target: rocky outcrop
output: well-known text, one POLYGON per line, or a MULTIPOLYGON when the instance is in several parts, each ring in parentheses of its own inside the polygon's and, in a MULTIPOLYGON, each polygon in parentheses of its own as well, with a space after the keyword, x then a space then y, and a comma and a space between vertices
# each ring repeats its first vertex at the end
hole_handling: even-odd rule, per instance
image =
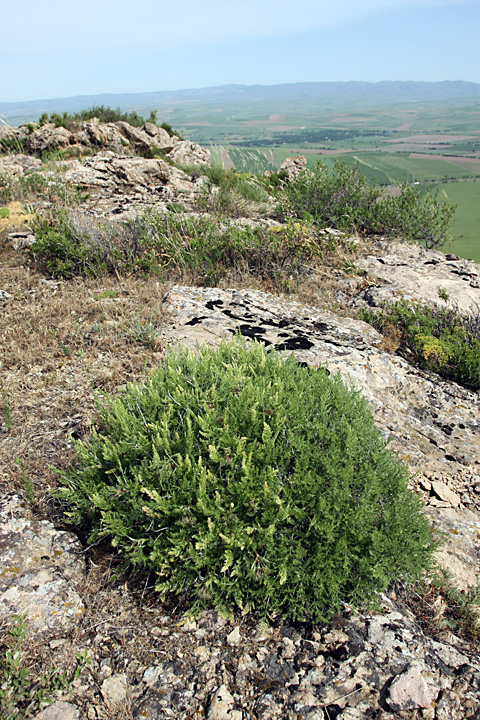
POLYGON ((304 156, 287 157, 280 165, 278 169, 279 173, 283 171, 286 172, 288 179, 295 179, 302 172, 306 169, 307 165, 307 158, 304 156))
POLYGON ((420 245, 379 240, 374 247, 377 252, 358 259, 357 266, 367 274, 369 286, 357 297, 354 307, 364 303, 377 308, 383 303, 403 299, 445 306, 445 301, 439 295, 443 290, 462 312, 474 311, 479 308, 480 298, 480 269, 476 262, 458 257, 454 255, 426 249, 420 245))
POLYGON ((83 208, 90 211, 97 216, 127 214, 132 211, 137 212, 140 208, 158 209, 170 202, 180 201, 186 208, 192 206, 204 188, 205 177, 187 174, 170 165, 162 159, 147 159, 140 157, 125 157, 106 150, 82 161, 70 161, 64 175, 64 180, 69 184, 73 184, 84 191, 87 196, 82 203, 83 208))
POLYGON ((48 150, 62 150, 77 144, 75 134, 62 127, 57 127, 52 123, 46 123, 36 129, 29 135, 27 145, 28 150, 33 154, 40 154, 48 150))
MULTIPOLYGON (((28 172, 41 170, 42 162, 39 158, 19 153, 14 155, 0 156, 0 174, 6 176, 10 176, 14 178, 18 178, 28 172)), ((0 131, 6 129, 1 127, 0 127, 0 131)))
POLYGON ((118 154, 130 155, 134 153, 150 158, 160 153, 174 162, 186 165, 211 164, 209 151, 192 142, 183 140, 175 135, 170 136, 164 129, 148 122, 141 128, 134 127, 124 121, 100 123, 97 118, 84 122, 77 128, 70 130, 63 127, 56 127, 54 123, 46 123, 31 130, 30 126, 23 126, 19 128, 0 127, 0 143, 14 151, 16 143, 19 148, 25 146, 28 152, 37 156, 49 151, 67 151, 69 157, 81 156, 102 150, 109 150, 118 154))

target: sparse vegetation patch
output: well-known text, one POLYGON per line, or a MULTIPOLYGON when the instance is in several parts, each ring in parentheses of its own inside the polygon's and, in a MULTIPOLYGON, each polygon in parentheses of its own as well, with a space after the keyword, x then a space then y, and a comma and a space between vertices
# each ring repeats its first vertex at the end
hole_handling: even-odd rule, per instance
POLYGON ((245 277, 252 275, 269 280, 285 291, 295 279, 311 272, 309 261, 323 254, 323 241, 302 224, 288 223, 279 232, 260 225, 253 227, 223 222, 217 217, 189 218, 175 212, 164 214, 146 213, 132 220, 119 223, 96 220, 79 212, 61 210, 35 224, 35 242, 28 250, 36 265, 54 277, 67 279, 78 275, 97 276, 114 273, 131 274, 150 274, 181 278, 185 273, 195 276, 200 284, 214 285, 226 277, 245 277))

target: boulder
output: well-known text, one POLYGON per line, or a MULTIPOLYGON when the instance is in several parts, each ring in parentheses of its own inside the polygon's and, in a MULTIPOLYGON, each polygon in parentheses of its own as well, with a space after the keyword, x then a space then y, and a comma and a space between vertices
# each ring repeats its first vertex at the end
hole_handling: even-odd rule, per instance
POLYGON ((305 156, 297 156, 295 157, 289 157, 284 160, 280 165, 277 172, 285 171, 289 180, 297 178, 299 174, 305 170, 307 166, 307 160, 305 156))

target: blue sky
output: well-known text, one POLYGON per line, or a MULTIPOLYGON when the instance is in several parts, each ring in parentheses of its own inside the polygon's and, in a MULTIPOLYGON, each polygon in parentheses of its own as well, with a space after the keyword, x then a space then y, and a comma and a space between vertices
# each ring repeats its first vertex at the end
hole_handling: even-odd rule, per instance
POLYGON ((308 81, 455 80, 480 81, 480 0, 244 0, 236 4, 223 0, 144 0, 140 3, 124 0, 84 0, 80 3, 24 0, 20 2, 3 2, 0 8, 0 102, 19 101, 90 94, 173 90, 229 84, 270 84, 308 81))

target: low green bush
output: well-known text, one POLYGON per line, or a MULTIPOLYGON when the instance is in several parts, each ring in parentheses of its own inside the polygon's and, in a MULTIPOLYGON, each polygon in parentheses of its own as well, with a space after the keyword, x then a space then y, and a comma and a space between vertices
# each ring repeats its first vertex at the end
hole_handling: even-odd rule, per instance
POLYGON ((135 127, 142 127, 145 122, 144 118, 138 115, 135 111, 125 112, 118 108, 114 109, 107 106, 99 105, 74 113, 65 112, 61 114, 57 113, 53 113, 49 115, 45 113, 41 115, 38 122, 41 125, 48 123, 54 123, 56 127, 64 127, 68 129, 73 129, 82 123, 96 117, 102 123, 124 121, 135 127))
POLYGON ((364 398, 322 368, 314 370, 254 342, 249 350, 239 338, 214 350, 205 347, 168 356, 143 384, 131 384, 116 398, 111 397, 99 405, 98 427, 85 442, 76 442, 77 459, 56 494, 68 504, 68 522, 88 529, 90 543, 107 537, 132 569, 142 568, 156 577, 156 588, 162 597, 171 593, 185 597, 194 611, 211 606, 223 611, 255 609, 265 616, 278 613, 291 620, 300 618, 325 619, 346 602, 356 605, 370 601, 393 580, 418 578, 429 564, 434 545, 428 521, 422 513, 421 502, 407 487, 408 470, 381 438, 364 398))
POLYGON ((399 334, 399 352, 415 365, 422 368, 432 370, 444 377, 455 381, 473 390, 480 389, 480 313, 477 309, 463 316, 455 305, 448 307, 433 307, 403 300, 385 306, 380 310, 365 308, 359 311, 360 318, 372 325, 382 333, 389 333, 393 326, 399 334))
POLYGON ((436 194, 422 193, 419 187, 403 184, 398 198, 386 194, 380 186, 373 184, 355 168, 337 160, 333 168, 320 161, 314 168, 305 170, 295 178, 284 184, 280 198, 279 209, 286 217, 293 216, 301 218, 307 213, 312 216, 318 227, 332 227, 348 232, 367 234, 382 234, 423 243, 429 248, 443 245, 448 238, 448 230, 456 208, 436 194))
POLYGON ((52 219, 37 219, 32 225, 35 237, 34 243, 26 250, 37 265, 44 271, 54 277, 69 279, 76 275, 96 276, 107 272, 106 251, 99 243, 95 243, 85 230, 77 229, 66 211, 58 210, 52 219))

